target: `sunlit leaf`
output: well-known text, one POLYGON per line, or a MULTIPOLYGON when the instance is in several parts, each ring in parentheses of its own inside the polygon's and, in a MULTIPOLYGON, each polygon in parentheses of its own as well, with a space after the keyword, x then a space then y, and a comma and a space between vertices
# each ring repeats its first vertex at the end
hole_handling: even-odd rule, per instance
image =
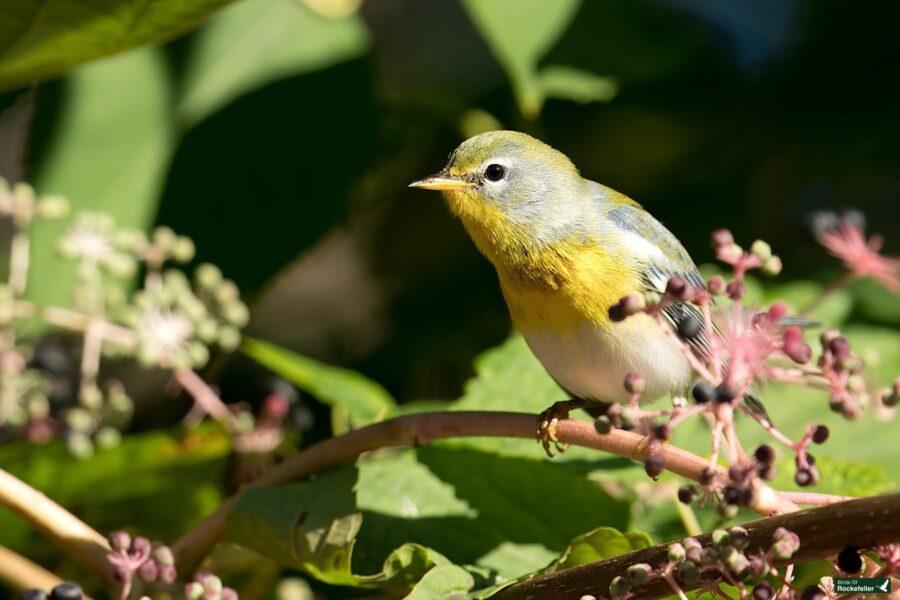
POLYGON ((296 0, 245 0, 229 7, 212 19, 194 36, 185 68, 183 92, 178 105, 179 118, 189 125, 198 121, 239 96, 274 80, 322 68, 362 54, 368 46, 367 31, 357 15, 334 19, 319 16, 296 0))
MULTIPOLYGON (((136 46, 162 41, 195 26, 211 13, 231 0, 93 0, 89 2, 74 0, 16 0, 0 4, 0 87, 5 89, 42 80, 57 75, 82 62, 120 52, 136 46)), ((107 88, 113 92, 128 85, 120 85, 107 88)))
POLYGON ((526 116, 535 117, 540 110, 544 97, 536 75, 536 65, 569 24, 580 4, 580 0, 559 0, 552 2, 540 0, 492 0, 488 2, 477 0, 465 0, 464 4, 472 19, 509 75, 521 109, 526 116))
POLYGON ((642 532, 631 532, 625 533, 610 527, 599 527, 574 539, 560 557, 546 571, 553 572, 601 560, 636 550, 650 547, 652 542, 649 536, 642 532))
MULTIPOLYGON (((120 226, 144 229, 151 223, 156 211, 173 137, 170 119, 169 92, 163 58, 159 49, 142 49, 91 64, 74 72, 66 80, 60 120, 56 126, 50 145, 39 162, 33 181, 38 192, 59 194, 68 198, 74 210, 100 210, 111 214, 120 226)), ((67 224, 56 221, 36 225, 33 238, 28 297, 40 303, 69 304, 76 266, 56 255, 55 240, 63 232, 67 224)))
POLYGON ((613 78, 599 76, 587 71, 559 65, 551 65, 542 69, 539 75, 540 85, 545 96, 571 100, 581 103, 598 102, 605 102, 615 97, 619 88, 617 83, 613 78))
MULTIPOLYGON (((328 365, 300 355, 265 341, 246 338, 241 349, 253 359, 328 405, 342 408, 349 417, 351 426, 361 426, 384 418, 395 405, 394 401, 385 389, 375 382, 354 371, 328 365)), ((339 429, 345 428, 339 422, 339 429)))

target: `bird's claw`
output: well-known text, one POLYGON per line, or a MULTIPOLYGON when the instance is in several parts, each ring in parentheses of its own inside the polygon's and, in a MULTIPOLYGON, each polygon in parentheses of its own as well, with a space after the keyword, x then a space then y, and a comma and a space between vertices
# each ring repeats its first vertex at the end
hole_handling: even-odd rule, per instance
POLYGON ((552 458, 554 455, 551 445, 555 448, 556 453, 563 453, 568 448, 568 444, 559 441, 557 434, 557 427, 560 420, 567 419, 569 415, 569 409, 566 402, 558 402, 540 414, 538 418, 538 427, 536 433, 537 440, 541 443, 547 456, 552 458))

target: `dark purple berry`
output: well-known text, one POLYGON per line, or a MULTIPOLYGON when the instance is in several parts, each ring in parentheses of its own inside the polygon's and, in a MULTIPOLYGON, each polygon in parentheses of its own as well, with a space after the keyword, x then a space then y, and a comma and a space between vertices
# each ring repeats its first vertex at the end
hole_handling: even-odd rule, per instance
POLYGON ((715 390, 711 384, 705 381, 701 381, 693 386, 692 395, 696 402, 702 404, 711 402, 716 398, 716 394, 715 390))
POLYGON ((77 584, 70 582, 63 582, 52 589, 50 593, 50 600, 81 600, 82 596, 82 589, 77 584))
POLYGON ((672 428, 667 424, 662 424, 655 427, 653 431, 653 437, 660 441, 666 441, 670 439, 672 432, 672 428))
POLYGON ((726 285, 726 295, 731 299, 736 301, 741 299, 746 293, 746 286, 743 281, 733 280, 726 285))
POLYGON ((774 479, 777 473, 776 467, 772 464, 759 464, 757 467, 757 473, 762 480, 770 481, 774 479))
POLYGON ((685 294, 688 287, 687 281, 679 276, 671 276, 667 283, 665 293, 677 299, 682 299, 685 294))
POLYGON ((648 476, 654 479, 654 480, 658 478, 661 473, 663 469, 663 462, 661 458, 656 456, 652 456, 646 460, 645 465, 645 470, 648 476))
POLYGON ((824 593, 821 589, 814 585, 808 587, 804 589, 800 596, 800 600, 826 600, 826 597, 824 593))
POLYGON ((766 444, 761 445, 755 450, 754 455, 755 459, 761 464, 768 465, 774 461, 775 455, 773 448, 766 444))
POLYGON ((795 482, 798 486, 803 487, 809 486, 813 484, 813 475, 811 469, 798 469, 795 475, 795 482))
POLYGON ((677 328, 678 335, 682 338, 689 340, 694 338, 701 332, 701 321, 695 316, 691 314, 686 314, 678 321, 677 328))
POLYGON ((722 403, 726 403, 731 402, 735 399, 735 395, 728 386, 724 384, 721 384, 715 388, 715 398, 717 402, 722 403))
POLYGON ((48 598, 47 594, 43 590, 37 589, 30 589, 25 591, 19 596, 19 600, 47 600, 48 598))
POLYGON ((738 483, 742 482, 747 478, 748 472, 746 468, 742 465, 735 464, 730 467, 728 471, 729 477, 733 482, 738 483))
POLYGON ((848 340, 842 336, 838 336, 831 340, 828 346, 829 350, 834 356, 837 361, 842 361, 846 359, 850 356, 850 345, 848 340))
POLYGON ((753 589, 753 600, 772 600, 775 596, 774 590, 768 582, 764 581, 756 585, 753 589))
POLYGON ((829 436, 829 432, 828 428, 824 425, 818 425, 814 431, 812 435, 812 441, 817 444, 822 444, 827 440, 829 436))
POLYGON ((723 500, 726 504, 731 505, 740 505, 742 495, 740 490, 737 486, 729 485, 724 488, 723 493, 723 500))
POLYGON ((863 562, 861 557, 856 548, 848 546, 841 550, 837 556, 837 563, 839 568, 845 573, 851 574, 860 572, 862 570, 863 562))
POLYGON ((710 467, 706 467, 702 469, 699 475, 698 480, 701 485, 708 485, 712 483, 715 477, 716 473, 714 469, 710 467))
POLYGON ((692 485, 683 485, 678 490, 678 500, 684 504, 690 504, 695 498, 697 494, 697 488, 692 485))

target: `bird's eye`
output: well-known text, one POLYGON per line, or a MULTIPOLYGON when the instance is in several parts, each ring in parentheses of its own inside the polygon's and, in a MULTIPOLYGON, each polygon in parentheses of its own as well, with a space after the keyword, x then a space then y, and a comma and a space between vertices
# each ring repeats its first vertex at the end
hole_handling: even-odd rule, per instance
POLYGON ((495 182, 500 181, 504 177, 506 173, 506 168, 499 164, 491 164, 487 166, 484 174, 485 178, 491 181, 495 182))

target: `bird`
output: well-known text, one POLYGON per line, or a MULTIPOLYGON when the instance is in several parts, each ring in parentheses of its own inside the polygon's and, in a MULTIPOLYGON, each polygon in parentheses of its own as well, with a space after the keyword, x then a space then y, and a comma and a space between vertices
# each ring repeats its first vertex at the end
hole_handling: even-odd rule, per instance
MULTIPOLYGON (((567 418, 570 410, 628 402, 631 396, 623 384, 630 373, 639 373, 644 383, 643 400, 667 395, 679 400, 688 396, 695 377, 686 355, 651 315, 639 314, 619 322, 610 319, 610 308, 629 294, 663 293, 674 275, 697 287, 706 286, 695 264, 678 238, 639 204, 626 195, 584 177, 565 154, 527 134, 502 130, 482 133, 463 141, 450 155, 447 164, 439 173, 411 183, 409 187, 442 192, 452 213, 458 217, 479 251, 494 265, 513 324, 546 371, 570 398, 556 403, 540 415, 537 435, 549 455, 558 421, 567 418)), ((684 319, 697 319, 697 307, 686 302, 667 306, 664 317, 675 331, 684 319)), ((702 346, 705 332, 700 331, 692 343, 702 346)))

